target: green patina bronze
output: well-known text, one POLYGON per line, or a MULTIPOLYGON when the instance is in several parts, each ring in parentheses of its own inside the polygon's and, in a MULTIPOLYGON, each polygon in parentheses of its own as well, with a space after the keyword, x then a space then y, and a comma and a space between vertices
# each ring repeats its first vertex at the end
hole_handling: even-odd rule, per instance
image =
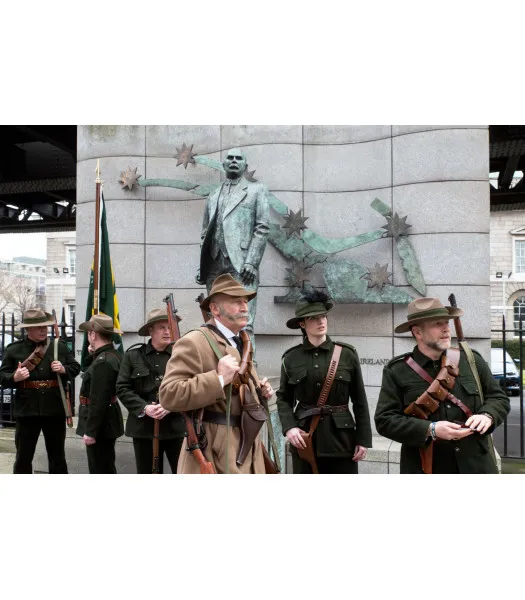
MULTIPOLYGON (((407 216, 401 217, 377 197, 370 206, 388 221, 382 228, 358 235, 341 238, 327 238, 309 229, 304 229, 290 236, 284 226, 289 220, 291 213, 287 205, 269 191, 267 195, 270 207, 278 216, 285 218, 281 225, 271 221, 268 240, 283 256, 294 261, 293 267, 285 269, 288 273, 286 280, 291 288, 285 296, 274 296, 275 303, 295 303, 300 297, 302 291, 313 288, 306 276, 311 268, 316 264, 323 263, 323 276, 330 295, 339 303, 400 303, 405 304, 414 299, 411 295, 388 283, 378 286, 370 286, 370 272, 359 264, 349 259, 336 259, 335 254, 387 237, 393 237, 407 281, 421 295, 426 295, 426 286, 413 248, 407 235, 407 230, 412 226, 406 223, 407 216)), ((137 183, 144 187, 150 186, 169 187, 183 190, 202 197, 207 197, 219 188, 221 184, 216 183, 200 185, 180 180, 168 179, 140 179, 137 183)), ((217 160, 190 153, 191 162, 225 173, 224 165, 217 160)))

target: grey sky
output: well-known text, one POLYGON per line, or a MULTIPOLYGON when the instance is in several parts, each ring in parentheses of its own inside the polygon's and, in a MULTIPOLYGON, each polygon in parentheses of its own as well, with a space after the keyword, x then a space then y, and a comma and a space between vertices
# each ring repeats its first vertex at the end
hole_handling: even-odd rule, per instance
POLYGON ((21 234, 9 233, 4 234, 0 233, 0 260, 9 260, 17 256, 25 256, 46 259, 46 233, 25 233, 21 234))

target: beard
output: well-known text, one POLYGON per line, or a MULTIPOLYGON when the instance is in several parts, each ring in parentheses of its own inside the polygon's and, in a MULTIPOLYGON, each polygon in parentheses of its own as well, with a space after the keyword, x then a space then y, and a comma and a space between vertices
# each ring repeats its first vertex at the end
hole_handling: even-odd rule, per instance
POLYGON ((431 341, 426 343, 426 345, 430 348, 434 350, 443 352, 444 351, 450 348, 451 344, 451 340, 449 339, 439 339, 441 340, 431 341))

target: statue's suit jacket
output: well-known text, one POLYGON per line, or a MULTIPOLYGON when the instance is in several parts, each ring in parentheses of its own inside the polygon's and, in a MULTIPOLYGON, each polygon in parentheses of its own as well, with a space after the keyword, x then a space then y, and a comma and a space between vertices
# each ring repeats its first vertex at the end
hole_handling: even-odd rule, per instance
MULTIPOLYGON (((230 259, 236 271, 240 273, 244 264, 248 263, 257 268, 263 256, 269 232, 269 207, 268 190, 266 186, 257 182, 248 182, 243 176, 237 185, 233 194, 224 210, 223 221, 225 244, 230 259)), ((208 269, 208 265, 211 260, 211 245, 216 225, 219 197, 222 185, 209 195, 206 203, 201 236, 201 250, 200 269, 201 277, 206 278, 208 269)))

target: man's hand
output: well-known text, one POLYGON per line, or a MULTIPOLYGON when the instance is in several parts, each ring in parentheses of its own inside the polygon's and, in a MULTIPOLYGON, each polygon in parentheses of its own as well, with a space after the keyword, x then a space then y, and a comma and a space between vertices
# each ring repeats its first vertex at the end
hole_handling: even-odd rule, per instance
POLYGON ((196 274, 195 280, 197 284, 202 285, 204 285, 205 281, 201 278, 200 271, 200 269, 199 269, 196 274))
POLYGON ((55 372, 64 375, 66 372, 65 368, 60 361, 53 361, 51 364, 51 370, 55 372))
POLYGON ((238 361, 233 356, 229 355, 225 355, 219 360, 217 368, 217 373, 223 377, 224 381, 224 385, 228 385, 233 379, 233 378, 240 368, 238 361))
POLYGON ((263 396, 268 399, 271 398, 274 393, 274 391, 272 387, 269 382, 267 377, 265 377, 260 381, 260 385, 261 391, 263 396))
POLYGON ((475 432, 472 429, 463 427, 460 425, 452 422, 446 421, 438 421, 435 425, 435 434, 438 439, 447 440, 457 440, 465 438, 475 432))
POLYGON ((363 446, 357 445, 356 444, 354 455, 352 459, 355 463, 366 458, 367 450, 367 448, 363 446))
POLYGON ((248 285, 252 284, 255 280, 259 270, 255 267, 247 263, 245 263, 242 268, 240 275, 241 275, 242 282, 244 285, 248 285))
POLYGON ((96 439, 92 437, 85 434, 83 436, 83 440, 86 446, 92 445, 96 443, 96 439))
POLYGON ((166 410, 159 404, 148 404, 145 409, 145 414, 150 417, 154 419, 160 420, 166 416, 170 411, 166 410))
POLYGON ((306 448, 306 443, 303 438, 302 433, 306 433, 298 427, 290 428, 286 433, 286 437, 293 446, 297 448, 306 448))
POLYGON ((18 362, 18 367, 15 372, 13 378, 14 381, 17 382, 22 381, 28 378, 29 378, 30 374, 27 368, 22 366, 21 362, 18 362))
POLYGON ((486 415, 480 414, 476 414, 468 418, 465 424, 465 426, 469 427, 474 430, 478 431, 480 434, 484 434, 489 429, 492 424, 493 420, 486 415))

